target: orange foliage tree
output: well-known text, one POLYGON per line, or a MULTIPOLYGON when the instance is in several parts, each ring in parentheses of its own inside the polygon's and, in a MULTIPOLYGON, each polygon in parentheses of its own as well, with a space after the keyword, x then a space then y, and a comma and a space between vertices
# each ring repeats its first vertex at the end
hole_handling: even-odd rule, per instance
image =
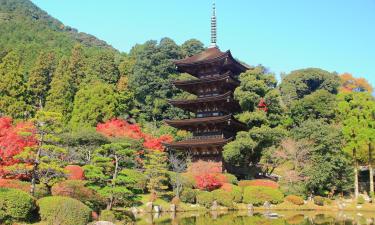
POLYGON ((348 73, 340 74, 341 84, 340 92, 370 92, 370 94, 373 90, 372 86, 370 85, 366 79, 362 78, 357 78, 353 77, 353 75, 348 73))
POLYGON ((148 149, 153 150, 163 151, 164 149, 162 143, 168 143, 174 140, 171 135, 163 135, 159 137, 155 137, 151 135, 147 134, 143 132, 138 124, 131 124, 124 120, 115 118, 103 123, 99 123, 97 126, 96 131, 107 137, 114 138, 119 138, 124 137, 138 140, 142 139, 144 148, 148 149))
POLYGON ((21 161, 14 157, 22 152, 25 148, 29 147, 33 147, 37 145, 37 140, 35 136, 35 128, 32 123, 26 122, 20 122, 13 126, 12 119, 8 117, 2 117, 0 120, 0 178, 25 178, 27 175, 27 171, 22 172, 18 171, 17 175, 13 174, 11 168, 17 165, 21 161))

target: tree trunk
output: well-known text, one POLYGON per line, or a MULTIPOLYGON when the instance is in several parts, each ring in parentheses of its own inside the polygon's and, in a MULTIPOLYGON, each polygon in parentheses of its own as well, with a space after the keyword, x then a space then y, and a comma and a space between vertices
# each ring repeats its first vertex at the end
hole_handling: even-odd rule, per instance
MULTIPOLYGON (((117 179, 119 163, 119 159, 116 154, 115 157, 115 168, 113 176, 111 183, 111 187, 114 188, 116 184, 115 185, 115 180, 117 179)), ((107 210, 111 210, 113 205, 114 199, 113 193, 112 195, 111 193, 108 204, 107 205, 107 210)))
POLYGON ((369 168, 370 184, 370 192, 372 198, 374 194, 374 177, 372 163, 372 147, 371 142, 368 147, 369 147, 369 168))
POLYGON ((36 185, 37 175, 37 171, 38 169, 41 152, 41 147, 43 143, 44 139, 44 134, 41 134, 38 145, 38 150, 33 164, 32 175, 31 186, 30 193, 33 197, 35 194, 36 185))
POLYGON ((358 172, 358 162, 356 156, 356 149, 353 150, 354 164, 354 189, 355 187, 354 195, 357 200, 359 193, 359 189, 358 172))

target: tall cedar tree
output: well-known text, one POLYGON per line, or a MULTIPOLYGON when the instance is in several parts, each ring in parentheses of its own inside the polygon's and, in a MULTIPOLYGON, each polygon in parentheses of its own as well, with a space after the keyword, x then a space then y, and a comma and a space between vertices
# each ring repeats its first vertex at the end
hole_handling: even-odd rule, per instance
POLYGON ((78 91, 79 86, 86 76, 85 72, 86 60, 82 46, 79 44, 77 44, 73 47, 69 61, 69 71, 71 74, 72 79, 74 83, 74 92, 78 91))
POLYGON ((118 100, 119 94, 115 92, 113 85, 101 82, 102 81, 97 81, 91 83, 87 85, 82 86, 76 94, 74 101, 74 106, 70 123, 71 123, 72 127, 78 128, 85 127, 95 127, 99 123, 109 120, 117 115, 118 100))
POLYGON ((359 161, 361 161, 369 165, 371 179, 370 191, 374 193, 372 167, 372 155, 375 133, 375 101, 373 96, 367 92, 350 92, 340 94, 338 98, 339 102, 338 112, 343 125, 343 132, 346 143, 344 149, 352 155, 354 167, 354 179, 355 195, 357 198, 359 193, 358 168, 359 161))
POLYGON ((15 119, 22 118, 28 118, 31 108, 27 103, 27 90, 26 83, 20 69, 21 61, 18 54, 14 52, 10 52, 2 59, 2 63, 0 65, 0 114, 10 116, 15 119))
POLYGON ((100 79, 101 80, 107 83, 112 84, 116 84, 119 78, 119 73, 118 66, 116 63, 115 55, 113 52, 107 51, 101 51, 96 53, 93 57, 88 60, 87 68, 87 72, 86 83, 90 82, 91 81, 100 79))
POLYGON ((69 63, 67 59, 63 58, 60 62, 52 79, 51 83, 51 87, 48 93, 45 109, 48 111, 64 114, 64 120, 66 123, 69 119, 73 108, 73 100, 74 96, 73 89, 73 79, 68 69, 69 63))
POLYGON ((39 56, 34 66, 31 70, 28 80, 27 86, 31 97, 30 101, 31 101, 33 106, 37 109, 41 109, 44 107, 48 91, 49 92, 51 79, 56 67, 55 54, 52 52, 47 53, 43 51, 39 56))
POLYGON ((166 153, 162 151, 149 151, 146 156, 145 169, 145 174, 148 180, 147 185, 147 187, 148 191, 154 195, 161 197, 166 191, 168 188, 168 170, 167 163, 168 159, 166 153))

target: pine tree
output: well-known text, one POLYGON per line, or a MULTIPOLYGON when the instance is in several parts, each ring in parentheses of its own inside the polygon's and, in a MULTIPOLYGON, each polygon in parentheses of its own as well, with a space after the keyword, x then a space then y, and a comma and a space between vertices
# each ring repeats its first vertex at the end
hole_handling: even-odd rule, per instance
POLYGON ((160 196, 168 189, 168 180, 167 175, 168 171, 167 166, 167 155, 165 152, 159 151, 150 151, 146 156, 147 162, 146 160, 145 169, 145 174, 148 179, 147 187, 149 191, 153 194, 160 196))
POLYGON ((51 83, 51 87, 48 93, 46 104, 46 110, 52 112, 60 113, 65 116, 65 121, 68 121, 73 107, 73 96, 74 98, 73 89, 73 80, 68 70, 68 60, 64 57, 60 62, 52 79, 51 83))
POLYGON ((4 114, 10 116, 14 118, 26 118, 30 112, 30 107, 26 104, 27 97, 27 93, 23 75, 20 71, 20 59, 18 55, 14 52, 10 52, 4 57, 0 66, 0 114, 4 114))
POLYGON ((42 52, 39 56, 35 64, 30 73, 27 85, 28 90, 31 96, 31 101, 33 106, 40 109, 44 107, 47 95, 50 87, 50 83, 56 66, 55 57, 54 53, 50 52, 51 53, 42 52))

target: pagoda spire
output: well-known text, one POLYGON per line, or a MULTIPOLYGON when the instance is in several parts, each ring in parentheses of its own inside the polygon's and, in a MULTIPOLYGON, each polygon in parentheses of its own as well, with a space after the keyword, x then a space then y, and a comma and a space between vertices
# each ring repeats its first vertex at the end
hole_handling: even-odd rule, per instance
POLYGON ((217 46, 217 25, 216 12, 216 8, 215 1, 214 1, 212 6, 213 14, 212 12, 211 23, 211 43, 210 48, 218 47, 217 46))

